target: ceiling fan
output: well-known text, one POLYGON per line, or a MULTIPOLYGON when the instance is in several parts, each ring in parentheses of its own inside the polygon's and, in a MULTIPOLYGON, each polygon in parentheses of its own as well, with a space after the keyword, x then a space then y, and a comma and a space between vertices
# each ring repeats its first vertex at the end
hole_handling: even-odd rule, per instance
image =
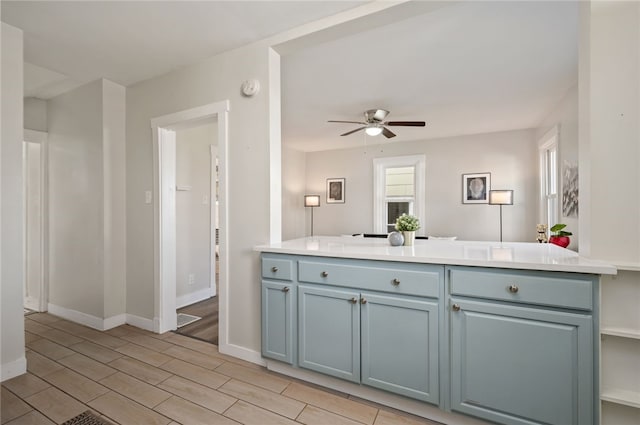
POLYGON ((397 136, 385 126, 401 126, 424 127, 426 122, 422 121, 383 121, 389 113, 389 111, 381 109, 372 109, 364 112, 365 122, 330 120, 327 122, 340 123, 345 123, 360 124, 363 126, 342 134, 340 136, 346 136, 364 129, 369 136, 376 136, 382 133, 386 138, 391 138, 397 136))

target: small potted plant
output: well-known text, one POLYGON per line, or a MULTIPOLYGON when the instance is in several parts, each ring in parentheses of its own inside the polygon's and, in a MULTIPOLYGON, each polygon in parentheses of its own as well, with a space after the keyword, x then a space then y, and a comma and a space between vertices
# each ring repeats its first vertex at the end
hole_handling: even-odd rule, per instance
POLYGON ((404 213, 399 217, 397 218, 395 226, 396 230, 402 232, 404 237, 404 245, 407 246, 413 245, 413 242, 415 238, 415 232, 420 228, 420 224, 419 219, 415 216, 404 213))
POLYGON ((573 234, 570 232, 562 230, 566 227, 566 224, 556 224, 550 228, 551 232, 553 232, 549 239, 549 242, 565 248, 570 244, 570 238, 568 237, 573 234))

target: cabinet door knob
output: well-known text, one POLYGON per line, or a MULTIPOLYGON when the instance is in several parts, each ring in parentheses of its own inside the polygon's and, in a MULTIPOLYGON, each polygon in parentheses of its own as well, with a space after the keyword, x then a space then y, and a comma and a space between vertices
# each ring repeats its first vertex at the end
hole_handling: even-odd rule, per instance
POLYGON ((274 273, 278 272, 279 269, 277 268, 279 267, 273 266, 271 269, 272 272, 274 273))
POLYGON ((321 271, 321 276, 325 278, 328 277, 328 272, 324 271, 322 273, 321 271))
POLYGON ((362 304, 366 304, 367 302, 367 300, 363 297, 362 299, 361 297, 360 303, 362 304))
POLYGON ((356 304, 358 301, 358 299, 354 297, 349 300, 352 304, 356 304))
POLYGON ((290 288, 288 287, 283 287, 282 290, 282 292, 288 293, 290 290, 290 288))
POLYGON ((453 304, 452 307, 453 311, 460 311, 461 308, 460 305, 456 304, 453 304))
POLYGON ((514 285, 510 285, 508 288, 509 292, 513 293, 517 293, 519 290, 518 286, 514 285))
POLYGON ((394 286, 398 286, 400 284, 400 280, 396 278, 395 277, 392 281, 392 283, 394 286))

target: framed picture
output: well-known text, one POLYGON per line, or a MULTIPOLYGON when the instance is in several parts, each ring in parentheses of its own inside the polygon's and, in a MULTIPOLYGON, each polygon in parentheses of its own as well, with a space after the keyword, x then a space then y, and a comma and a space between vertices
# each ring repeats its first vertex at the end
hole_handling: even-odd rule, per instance
POLYGON ((472 174, 462 174, 462 204, 488 204, 488 197, 490 189, 490 173, 476 173, 472 174))
POLYGON ((327 190, 326 188, 327 196, 326 204, 339 203, 345 203, 345 178, 332 178, 327 180, 327 190))

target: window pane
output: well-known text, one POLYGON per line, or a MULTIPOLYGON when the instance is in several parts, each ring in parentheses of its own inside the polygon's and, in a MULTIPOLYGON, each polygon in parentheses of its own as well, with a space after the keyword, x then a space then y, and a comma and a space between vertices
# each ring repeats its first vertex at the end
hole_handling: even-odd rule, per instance
POLYGON ((412 167, 394 167, 386 168, 385 173, 385 197, 404 196, 414 196, 414 190, 415 182, 414 184, 415 167, 411 166, 412 167))
POLYGON ((388 202, 387 205, 388 229, 390 227, 391 231, 395 230, 395 223, 398 217, 400 217, 403 213, 410 214, 410 202, 388 202))

